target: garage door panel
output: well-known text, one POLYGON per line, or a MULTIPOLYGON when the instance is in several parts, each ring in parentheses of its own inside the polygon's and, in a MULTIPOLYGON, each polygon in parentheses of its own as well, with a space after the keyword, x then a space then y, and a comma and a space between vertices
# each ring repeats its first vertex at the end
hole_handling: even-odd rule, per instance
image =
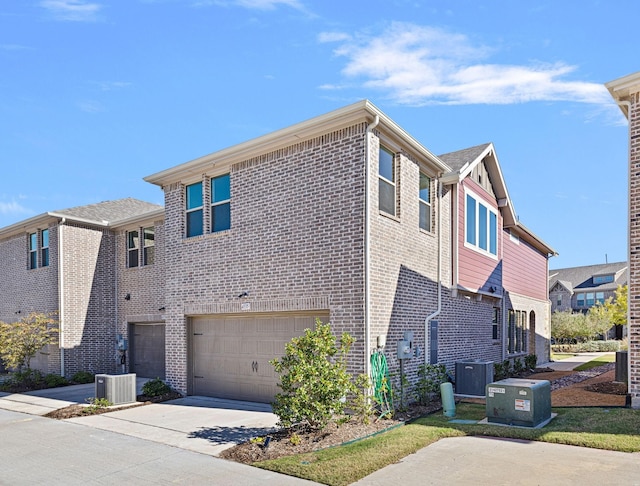
MULTIPOLYGON (((275 394, 280 391, 277 385, 279 378, 269 361, 284 354, 286 344, 294 337, 302 335, 305 329, 315 327, 315 317, 294 315, 250 316, 197 317, 192 319, 192 393, 202 395, 262 402, 271 402, 275 394)), ((326 314, 319 316, 326 321, 326 314)))

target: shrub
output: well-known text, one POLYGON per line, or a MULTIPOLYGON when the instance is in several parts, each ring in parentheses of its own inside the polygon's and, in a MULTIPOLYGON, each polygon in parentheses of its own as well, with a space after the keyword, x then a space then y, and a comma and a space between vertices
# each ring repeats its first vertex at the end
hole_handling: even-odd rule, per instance
POLYGON ((109 407, 114 404, 105 398, 97 398, 93 397, 86 400, 89 405, 85 409, 84 413, 90 415, 98 413, 109 407))
POLYGON ((40 313, 32 313, 15 323, 8 323, 0 322, 0 358, 8 368, 20 370, 24 367, 30 370, 30 361, 37 352, 47 345, 54 342, 55 336, 58 331, 57 326, 58 322, 55 318, 55 313, 44 314, 40 313))
POLYGON ((534 354, 529 354, 531 355, 527 355, 524 359, 526 369, 533 370, 536 368, 537 364, 537 356, 534 354))
POLYGON ((582 352, 610 352, 619 351, 622 343, 621 341, 613 340, 606 341, 590 341, 581 343, 567 344, 556 344, 551 346, 552 352, 558 353, 565 352, 571 353, 582 352))
POLYGON ((77 384, 82 384, 95 383, 95 375, 92 373, 84 371, 77 372, 71 377, 71 381, 77 384))
POLYGON ((441 384, 446 382, 448 379, 445 366, 442 364, 435 365, 427 364, 421 364, 418 368, 417 374, 418 378, 414 388, 415 395, 418 402, 424 405, 428 404, 432 397, 439 392, 441 384))
POLYGON ((371 387, 371 381, 366 374, 361 374, 355 379, 353 395, 350 405, 352 410, 360 419, 363 424, 368 424, 371 422, 371 418, 375 413, 374 401, 368 393, 371 387))
POLYGON ((70 384, 67 379, 59 375, 55 374, 48 374, 44 376, 44 382, 47 387, 51 388, 65 386, 70 384))
POLYGON ((521 359, 519 358, 515 358, 513 364, 513 373, 517 375, 523 372, 524 370, 524 366, 521 359))
POLYGON ((42 373, 38 370, 26 369, 26 370, 13 373, 10 380, 12 384, 22 386, 26 388, 38 388, 43 386, 44 380, 42 373))
POLYGON ((155 378, 145 383, 142 388, 142 393, 149 397, 154 397, 163 395, 171 392, 170 386, 168 385, 159 378, 155 378))
POLYGON ((511 364, 509 360, 505 360, 501 363, 494 363, 494 379, 497 381, 504 379, 509 378, 512 374, 511 364))
POLYGON ((270 361, 280 378, 281 393, 276 394, 272 411, 278 416, 280 425, 287 428, 296 425, 308 426, 315 429, 323 429, 334 415, 343 415, 346 404, 345 398, 355 390, 346 369, 346 356, 354 340, 349 334, 343 333, 339 343, 331 332, 330 324, 324 324, 317 318, 315 330, 307 329, 304 335, 293 339, 286 345, 284 357, 270 361))

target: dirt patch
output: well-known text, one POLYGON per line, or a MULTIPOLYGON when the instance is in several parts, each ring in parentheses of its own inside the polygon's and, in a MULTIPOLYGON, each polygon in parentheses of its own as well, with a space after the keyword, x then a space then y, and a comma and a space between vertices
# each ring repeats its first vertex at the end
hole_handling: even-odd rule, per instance
MULTIPOLYGON (((271 435, 262 442, 245 442, 222 452, 220 457, 248 464, 260 461, 323 449, 372 435, 381 431, 401 424, 412 419, 427 415, 441 409, 440 400, 434 400, 427 408, 410 405, 405 413, 396 415, 393 419, 383 419, 367 425, 358 422, 355 418, 340 426, 333 424, 323 431, 280 431, 271 435)), ((549 380, 552 384, 551 400, 554 407, 626 406, 626 388, 624 384, 613 382, 615 371, 604 368, 590 372, 597 376, 585 379, 585 376, 572 371, 555 371, 547 369, 530 374, 526 378, 538 380, 549 380)), ((484 399, 465 399, 464 401, 484 403, 484 399)))
POLYGON ((151 397, 144 395, 138 395, 136 398, 137 402, 133 404, 127 405, 108 407, 94 407, 89 404, 77 404, 55 410, 46 414, 45 417, 57 419, 66 419, 90 415, 94 415, 133 408, 146 405, 153 403, 158 403, 183 397, 179 392, 171 392, 159 396, 151 397))

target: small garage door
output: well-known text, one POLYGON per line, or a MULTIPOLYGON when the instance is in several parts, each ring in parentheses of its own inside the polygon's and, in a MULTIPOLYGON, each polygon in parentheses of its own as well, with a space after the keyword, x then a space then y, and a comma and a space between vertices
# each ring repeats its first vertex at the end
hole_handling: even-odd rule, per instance
MULTIPOLYGON (((286 344, 293 338, 304 334, 306 328, 315 328, 315 315, 248 315, 195 317, 191 319, 191 387, 191 394, 259 402, 271 402, 280 389, 276 386, 280 379, 269 362, 272 358, 283 357, 286 344)), ((316 316, 327 322, 327 314, 316 316)))
POLYGON ((130 336, 130 364, 131 371, 135 373, 140 377, 165 379, 165 324, 161 323, 143 324, 132 324, 130 336))

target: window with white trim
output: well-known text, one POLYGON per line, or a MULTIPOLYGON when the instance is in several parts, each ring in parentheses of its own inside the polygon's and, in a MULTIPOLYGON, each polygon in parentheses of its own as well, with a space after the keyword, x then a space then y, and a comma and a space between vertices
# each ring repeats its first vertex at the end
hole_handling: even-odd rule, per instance
POLYGON ((28 247, 29 259, 29 269, 34 269, 38 268, 38 254, 37 256, 38 248, 38 237, 37 232, 29 233, 28 237, 29 249, 28 247))
POLYGON ((41 233, 41 267, 45 267, 49 266, 49 229, 44 229, 41 233))
POLYGON ((379 153, 379 210, 394 216, 396 215, 396 190, 394 154, 384 147, 380 146, 379 153))
POLYGON ((211 233, 218 232, 230 229, 231 224, 230 202, 231 200, 230 175, 226 174, 211 179, 211 233))
POLYGON ((600 276, 595 276, 593 277, 593 281, 594 285, 597 285, 607 283, 612 283, 614 280, 614 275, 598 275, 600 276))
POLYGON ((202 182, 197 183, 186 186, 186 237, 198 236, 203 234, 203 199, 202 182))
POLYGON ((600 304, 604 304, 605 302, 604 292, 596 292, 596 302, 600 304))
POLYGON ((578 293, 576 299, 576 305, 579 307, 581 307, 585 305, 585 294, 583 293, 578 293))
POLYGON ((493 256, 497 256, 497 239, 498 219, 497 212, 473 193, 467 192, 465 200, 465 245, 471 247, 476 250, 493 256))
POLYGON ((148 227, 143 229, 143 260, 142 264, 145 266, 154 264, 155 260, 155 227, 148 227))
POLYGON ((590 292, 586 294, 586 305, 589 306, 593 306, 595 303, 594 293, 592 292, 590 292))
POLYGON ((139 263, 139 233, 137 230, 127 231, 127 268, 133 268, 138 267, 139 263))
POLYGON ((431 185, 431 178, 420 171, 419 182, 419 224, 420 228, 426 231, 431 231, 431 218, 432 220, 430 191, 431 185))

